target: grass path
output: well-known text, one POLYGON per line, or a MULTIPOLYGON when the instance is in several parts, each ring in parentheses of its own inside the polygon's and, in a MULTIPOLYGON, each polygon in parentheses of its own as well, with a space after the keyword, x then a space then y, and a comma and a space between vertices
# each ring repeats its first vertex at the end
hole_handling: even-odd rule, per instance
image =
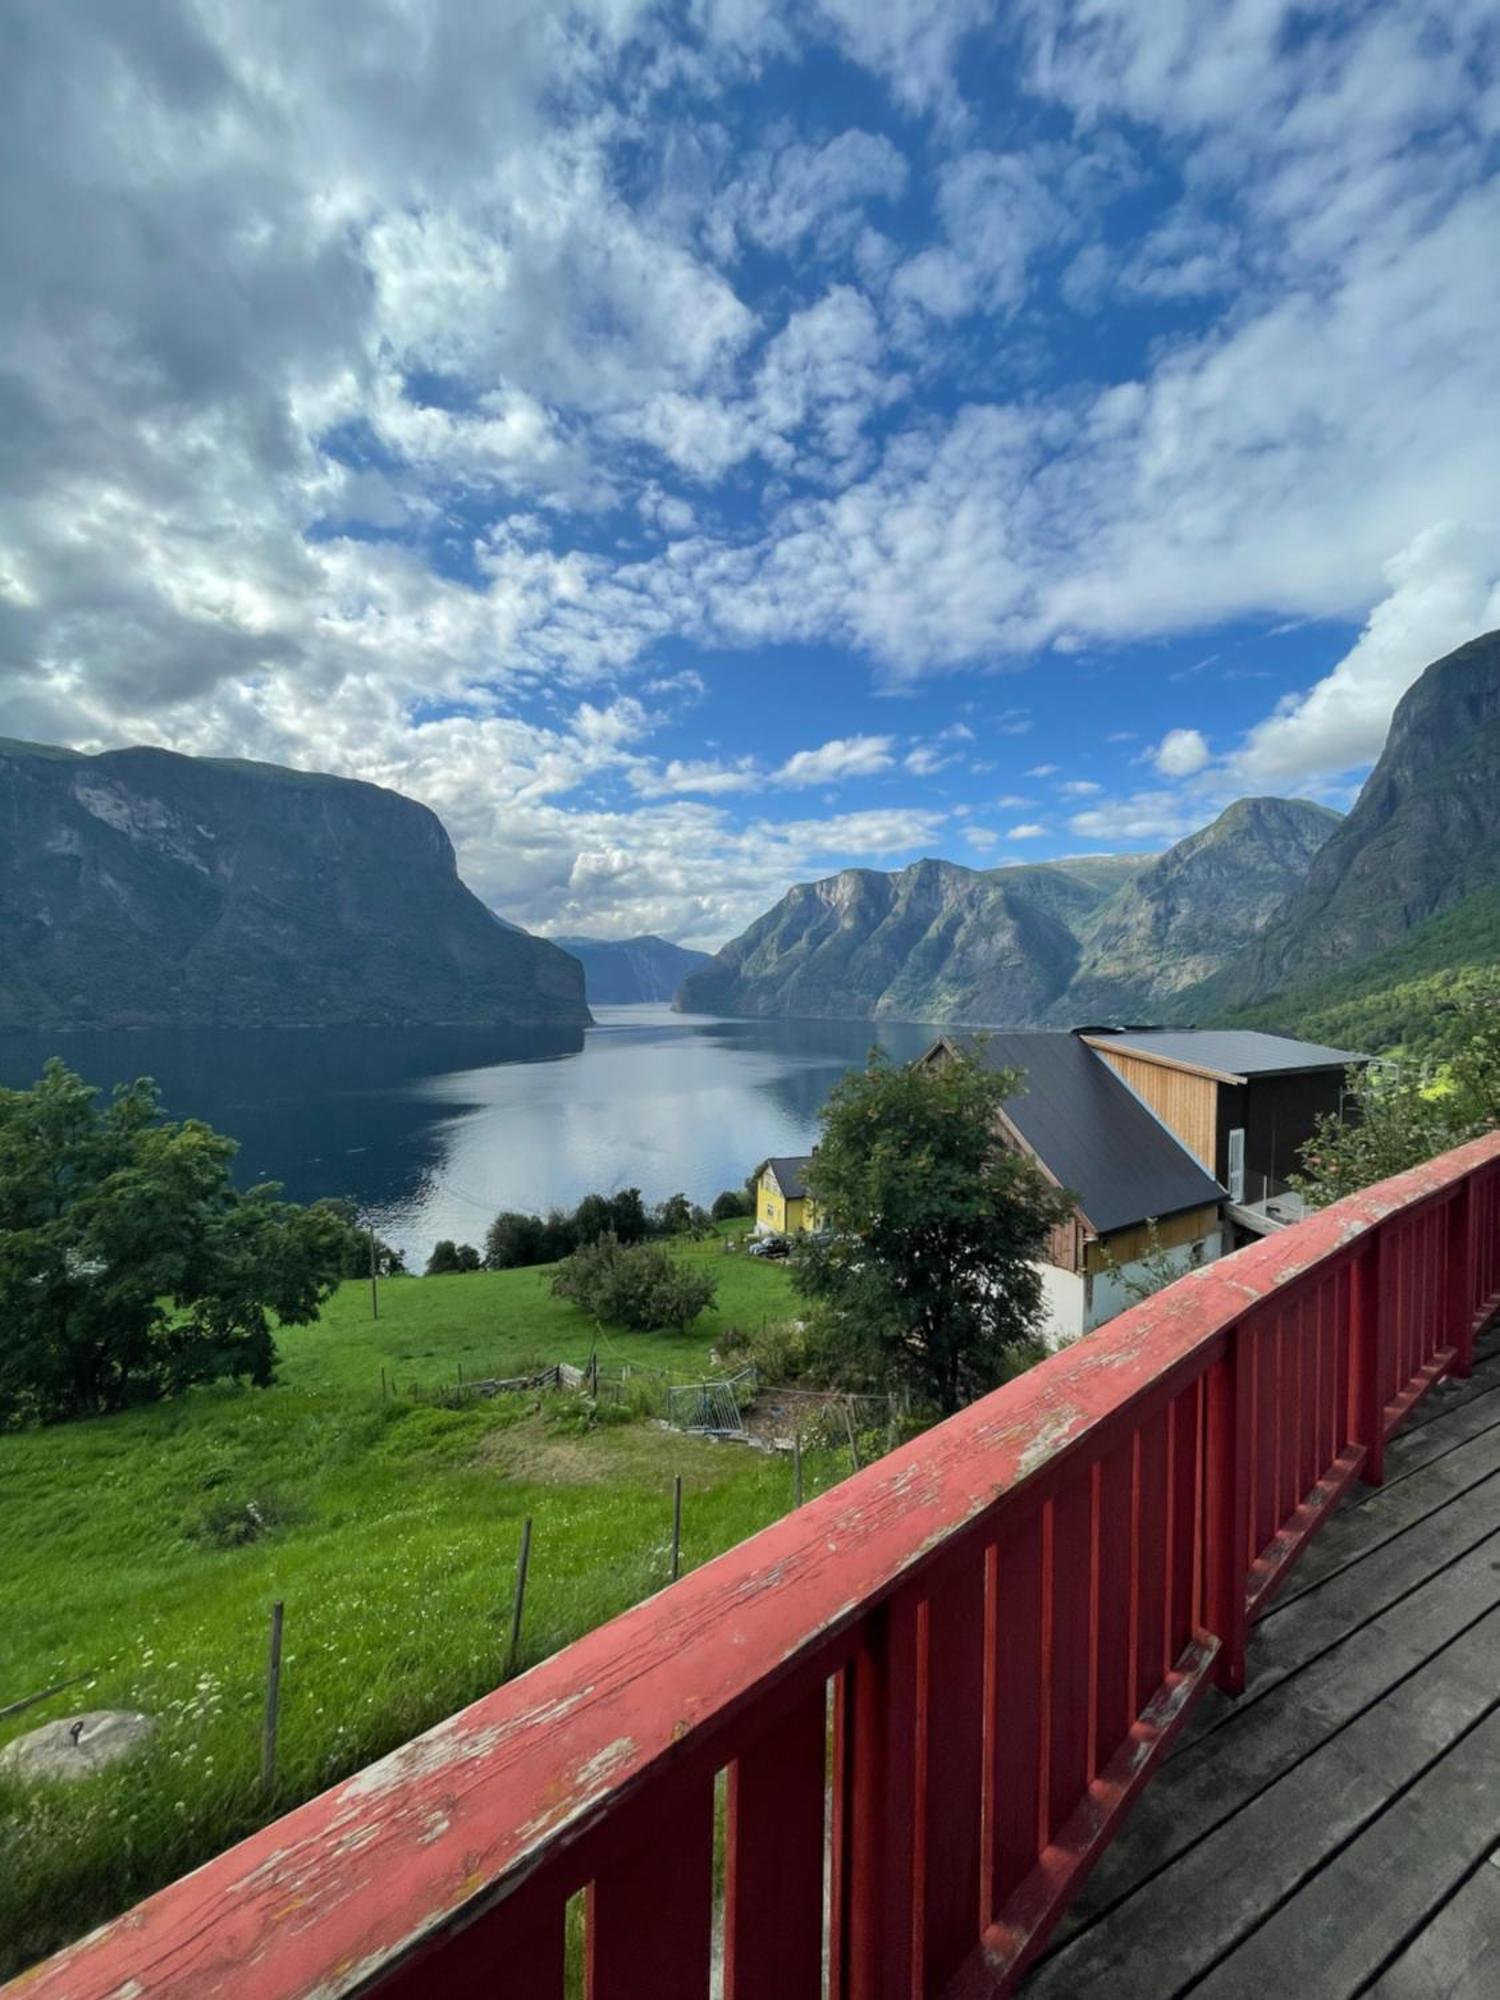
MULTIPOLYGON (((523 1516, 536 1518, 522 1663, 528 1665, 666 1582, 672 1474, 685 1476, 684 1565, 697 1564, 787 1511, 791 1497, 787 1463, 633 1422, 579 1430, 585 1408, 574 1398, 511 1397, 454 1408, 379 1397, 379 1370, 434 1385, 481 1372, 509 1372, 529 1358, 583 1360, 597 1330, 529 1272, 391 1281, 372 1325, 367 1286, 346 1285, 320 1325, 285 1333, 283 1382, 271 1391, 205 1390, 171 1405, 0 1439, 0 1704, 83 1670, 94 1681, 0 1726, 0 1740, 84 1707, 141 1708, 162 1721, 151 1751, 121 1771, 73 1788, 0 1786, 0 1977, 14 1971, 495 1685, 502 1675, 515 1555, 523 1516), (287 1604, 280 1784, 269 1801, 257 1791, 258 1738, 267 1607, 278 1596, 287 1604), (269 1530, 238 1546, 252 1502, 269 1530)), ((686 1250, 723 1268, 719 1309, 689 1336, 616 1336, 618 1354, 695 1374, 721 1325, 787 1311, 786 1274, 709 1246, 686 1250)), ((810 1462, 809 1493, 846 1473, 847 1458, 810 1462)))

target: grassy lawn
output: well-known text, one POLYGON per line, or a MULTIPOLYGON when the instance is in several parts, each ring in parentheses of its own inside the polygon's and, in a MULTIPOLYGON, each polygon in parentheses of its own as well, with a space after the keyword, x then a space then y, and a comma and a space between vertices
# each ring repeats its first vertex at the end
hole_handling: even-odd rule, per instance
MULTIPOLYGON (((503 1676, 512 1583, 522 1517, 536 1520, 521 1664, 528 1665, 666 1582, 673 1474, 685 1476, 684 1565, 697 1564, 788 1511, 792 1473, 785 1460, 668 1433, 640 1420, 582 1428, 587 1408, 574 1397, 515 1396, 450 1408, 380 1396, 379 1371, 432 1387, 537 1359, 585 1359, 597 1332, 577 1309, 549 1297, 544 1276, 528 1272, 390 1281, 372 1324, 367 1286, 347 1285, 319 1325, 284 1335, 284 1381, 271 1391, 202 1390, 176 1404, 0 1439, 0 1705, 77 1672, 91 1681, 0 1725, 0 1741, 90 1707, 141 1708, 162 1724, 150 1751, 118 1772, 72 1787, 0 1786, 0 1977, 13 1972, 491 1687, 503 1676), (262 1796, 257 1780, 267 1613, 273 1598, 286 1602, 281 1752, 276 1793, 262 1796), (252 1502, 268 1528, 241 1544, 252 1502)), ((720 1303, 690 1335, 601 1338, 601 1355, 698 1372, 718 1327, 787 1312, 786 1275, 713 1245, 683 1251, 714 1260, 720 1303)), ((809 1461, 809 1493, 848 1472, 844 1454, 809 1461)))

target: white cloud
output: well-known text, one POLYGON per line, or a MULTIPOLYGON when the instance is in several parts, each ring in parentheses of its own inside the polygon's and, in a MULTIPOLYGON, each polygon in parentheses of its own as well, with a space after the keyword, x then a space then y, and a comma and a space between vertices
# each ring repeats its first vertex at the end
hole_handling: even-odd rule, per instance
POLYGON ((1032 804, 1032 799, 1025 795, 1013 794, 1006 794, 1000 796, 995 802, 997 806, 1003 809, 1010 809, 1023 808, 1032 804))
POLYGON ((1067 824, 1072 832, 1103 843, 1176 841, 1204 825, 1218 807, 1206 808, 1202 800, 1178 792, 1143 792, 1094 806, 1073 815, 1067 824))
POLYGON ((1014 840, 1027 840, 1044 837, 1049 830, 1043 823, 1022 823, 1010 828, 1004 838, 1014 840))
POLYGON ((1029 768, 1026 772, 1025 776, 1041 779, 1045 779, 1057 775, 1061 767, 1052 763, 1042 763, 1029 768))
POLYGON ((1103 789, 1099 783, 1089 780, 1070 780, 1057 785, 1059 795, 1070 798, 1081 798, 1098 794, 1103 789))
POLYGON ((981 852, 988 852, 998 845, 1000 836, 995 830, 980 826, 969 826, 964 829, 964 837, 970 846, 981 852))
POLYGON ((1167 732, 1160 742, 1150 753, 1151 760, 1164 776, 1181 778, 1191 776, 1203 769, 1212 760, 1212 753, 1202 733, 1195 728, 1177 727, 1167 732))
POLYGON ((659 770, 641 768, 631 772, 631 783, 642 795, 651 797, 692 793, 714 795, 744 792, 759 788, 765 780, 752 758, 742 758, 731 765, 711 760, 670 760, 659 770))
POLYGON ((1359 640, 1330 673, 1303 696, 1291 697, 1252 731, 1230 761, 1233 771, 1248 785, 1289 784, 1333 776, 1372 761, 1379 755, 1396 702, 1428 664, 1473 636, 1500 625, 1500 534, 1475 524, 1461 528, 1445 526, 1424 532, 1386 566, 1387 593, 1371 612, 1359 640))
POLYGON ((800 787, 839 782, 846 779, 874 775, 890 769, 894 763, 892 738, 888 736, 857 736, 846 739, 832 739, 817 748, 795 752, 774 774, 774 782, 787 787, 800 787))

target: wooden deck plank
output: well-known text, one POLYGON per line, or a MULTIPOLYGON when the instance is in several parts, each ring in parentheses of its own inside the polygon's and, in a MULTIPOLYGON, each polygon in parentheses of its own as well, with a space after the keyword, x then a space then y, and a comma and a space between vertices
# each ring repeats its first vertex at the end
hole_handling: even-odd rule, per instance
MULTIPOLYGON (((1193 1983, 1225 1955, 1250 1950, 1263 1988, 1271 1973, 1253 1946, 1267 1917, 1337 1859, 1341 1847, 1378 1828, 1393 1796, 1442 1770, 1455 1743, 1465 1755, 1464 1737, 1491 1714, 1500 1680, 1500 1609, 1498 1605, 1482 1622, 1218 1825, 1169 1868, 1149 1880, 1105 1921, 1081 1932, 1044 1964, 1028 1989, 1028 2000, 1050 2000, 1108 1989, 1112 2000, 1158 2000, 1193 1983)), ((1290 1992, 1312 1991, 1293 1981, 1290 1992)))
POLYGON ((1392 1952, 1436 1917, 1475 1865, 1500 1839, 1500 1713, 1495 1708, 1410 1789, 1392 1801, 1368 1828, 1266 1921, 1194 1990, 1197 2000, 1263 2000, 1267 1991, 1294 1994, 1301 2000, 1354 2000, 1380 1972, 1392 1952))
POLYGON ((1500 1990, 1500 1856, 1491 1854, 1368 1992, 1368 2000, 1492 2000, 1500 1990))
POLYGON ((1255 1793, 1265 1788, 1450 1644, 1500 1599, 1500 1581, 1493 1568, 1500 1556, 1498 1538, 1438 1574, 1423 1588, 1257 1699, 1240 1706, 1210 1695, 1225 1726, 1169 1763, 1143 1794, 1123 1832, 1108 1849, 1059 1929, 1060 1940, 1083 1928, 1209 1834, 1255 1793))

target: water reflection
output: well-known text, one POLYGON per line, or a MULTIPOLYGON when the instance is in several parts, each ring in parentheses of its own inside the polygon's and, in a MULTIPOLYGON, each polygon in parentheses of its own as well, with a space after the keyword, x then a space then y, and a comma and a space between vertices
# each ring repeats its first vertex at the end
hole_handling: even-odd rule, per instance
POLYGON ((333 1193, 353 1196, 408 1253, 422 1258, 438 1236, 477 1241, 497 1208, 571 1205, 587 1190, 637 1184, 651 1201, 680 1188, 704 1202, 769 1154, 806 1151, 829 1087, 877 1041, 898 1061, 920 1052, 933 1031, 908 1024, 722 1021, 646 1007, 597 1008, 598 1025, 585 1033, 499 1030, 158 1031, 0 1037, 0 1083, 27 1084, 52 1052, 101 1085, 145 1073, 156 1077, 172 1114, 201 1116, 241 1141, 241 1177, 278 1179, 297 1200, 333 1193))

